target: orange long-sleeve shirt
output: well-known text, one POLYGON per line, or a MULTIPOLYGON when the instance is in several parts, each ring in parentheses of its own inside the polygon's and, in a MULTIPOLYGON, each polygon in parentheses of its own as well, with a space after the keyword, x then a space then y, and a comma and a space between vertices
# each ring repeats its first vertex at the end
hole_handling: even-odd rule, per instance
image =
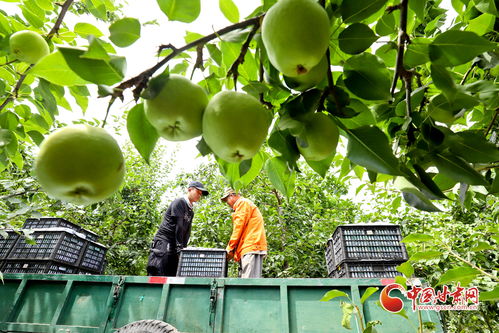
POLYGON ((242 197, 235 202, 233 207, 234 211, 232 215, 233 225, 233 229, 231 237, 226 249, 230 252, 234 250, 234 260, 239 261, 244 254, 255 251, 267 251, 267 244, 263 218, 258 208, 254 203, 247 199, 242 197))

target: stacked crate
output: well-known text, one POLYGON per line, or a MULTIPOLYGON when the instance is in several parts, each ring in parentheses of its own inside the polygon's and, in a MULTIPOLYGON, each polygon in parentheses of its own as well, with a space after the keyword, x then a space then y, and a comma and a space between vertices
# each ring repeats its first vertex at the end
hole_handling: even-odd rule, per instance
POLYGON ((177 276, 186 277, 227 277, 227 266, 226 251, 223 249, 199 248, 193 247, 183 248, 181 252, 177 272, 177 276))
POLYGON ((396 270, 396 267, 407 260, 407 253, 404 245, 401 241, 402 237, 399 225, 374 223, 372 224, 354 224, 338 226, 334 232, 332 238, 328 240, 325 256, 329 277, 336 278, 375 278, 394 277, 401 274, 396 270))
POLYGON ((98 243, 98 236, 94 233, 84 229, 62 218, 46 218, 26 220, 23 229, 33 229, 31 236, 32 242, 12 231, 7 231, 8 238, 0 237, 0 269, 5 273, 38 273, 61 274, 101 274, 104 270, 106 247, 98 243))

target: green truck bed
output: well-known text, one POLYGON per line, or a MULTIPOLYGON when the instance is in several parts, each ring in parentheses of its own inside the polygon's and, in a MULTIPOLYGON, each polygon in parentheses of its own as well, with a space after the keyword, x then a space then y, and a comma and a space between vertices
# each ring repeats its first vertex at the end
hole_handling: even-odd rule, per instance
MULTIPOLYGON (((227 332, 231 333, 270 332, 360 332, 356 318, 351 319, 352 331, 341 327, 342 312, 340 302, 347 299, 336 298, 328 302, 319 301, 328 290, 337 289, 349 294, 354 303, 360 306, 365 321, 380 320, 382 325, 376 327, 379 333, 417 332, 417 314, 411 311, 410 302, 404 305, 410 320, 383 310, 377 304, 380 290, 361 305, 360 297, 368 287, 382 287, 390 280, 370 279, 286 279, 176 278, 135 276, 59 275, 5 274, 3 284, 0 283, 0 332, 45 332, 84 333, 111 332, 131 322, 146 319, 157 319, 169 323, 181 332, 200 333, 227 332)), ((422 320, 436 323, 436 332, 443 332, 437 312, 422 311, 422 320)))

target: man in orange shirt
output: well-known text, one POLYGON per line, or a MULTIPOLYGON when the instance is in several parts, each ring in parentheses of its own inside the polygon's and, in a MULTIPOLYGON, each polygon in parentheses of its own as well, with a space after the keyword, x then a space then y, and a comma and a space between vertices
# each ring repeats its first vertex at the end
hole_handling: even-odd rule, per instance
POLYGON ((242 278, 260 278, 262 274, 262 269, 263 259, 267 253, 267 244, 263 218, 259 210, 254 203, 238 194, 233 189, 228 189, 221 198, 221 202, 225 202, 235 211, 232 215, 233 229, 231 237, 226 249, 228 259, 233 259, 240 264, 239 276, 242 278))

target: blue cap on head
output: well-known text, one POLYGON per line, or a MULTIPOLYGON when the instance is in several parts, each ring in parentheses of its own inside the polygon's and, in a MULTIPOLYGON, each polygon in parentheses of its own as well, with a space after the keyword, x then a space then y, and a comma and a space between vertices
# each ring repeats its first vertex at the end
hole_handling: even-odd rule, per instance
POLYGON ((188 186, 190 188, 192 187, 202 191, 202 193, 205 197, 206 196, 209 194, 208 190, 206 190, 204 186, 201 182, 197 181, 191 181, 188 186))

